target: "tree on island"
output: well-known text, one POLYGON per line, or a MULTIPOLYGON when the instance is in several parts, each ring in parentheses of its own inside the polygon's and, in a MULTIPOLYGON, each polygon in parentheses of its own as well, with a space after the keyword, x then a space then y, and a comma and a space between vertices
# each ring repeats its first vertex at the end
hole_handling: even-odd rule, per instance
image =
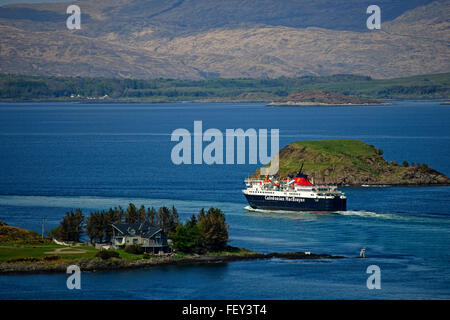
POLYGON ((219 208, 210 208, 206 214, 203 208, 199 213, 197 218, 194 214, 185 224, 179 224, 174 232, 170 233, 169 236, 173 242, 173 248, 178 251, 186 253, 216 252, 223 250, 227 247, 228 237, 228 226, 225 222, 225 216, 219 208))
POLYGON ((91 243, 96 242, 102 242, 105 234, 105 226, 104 219, 105 221, 104 212, 92 212, 87 219, 85 229, 85 231, 89 238, 91 243))
POLYGON ((203 247, 208 251, 218 251, 222 250, 226 247, 228 240, 228 226, 225 222, 225 216, 220 209, 211 207, 208 211, 204 217, 199 217, 197 225, 199 226, 201 235, 201 242, 203 247))
POLYGON ((86 222, 85 231, 92 242, 111 242, 113 235, 113 230, 112 225, 123 222, 131 224, 134 223, 140 223, 147 220, 152 224, 161 228, 166 232, 176 231, 175 230, 178 224, 178 214, 176 209, 174 206, 170 209, 166 207, 162 207, 157 211, 152 207, 147 210, 143 204, 138 210, 133 203, 130 203, 125 212, 121 207, 112 209, 111 207, 108 211, 96 211, 91 213, 86 222))
POLYGON ((92 212, 86 221, 85 232, 89 236, 91 243, 96 242, 111 242, 113 234, 112 224, 120 223, 124 215, 123 209, 120 207, 118 208, 110 208, 108 212, 103 211, 99 212, 92 212))
POLYGON ((144 222, 146 219, 146 210, 144 206, 145 205, 141 205, 141 206, 137 212, 137 222, 144 222))
POLYGON ((197 225, 197 221, 194 214, 185 224, 180 223, 176 228, 175 232, 169 234, 169 236, 173 242, 173 248, 177 251, 188 253, 195 253, 200 252, 201 244, 200 237, 201 239, 200 230, 197 225))
POLYGON ((138 221, 138 215, 137 210, 134 204, 132 203, 130 203, 126 210, 125 221, 127 223, 132 224, 138 221))
POLYGON ((104 218, 104 237, 105 242, 111 242, 113 235, 114 234, 112 225, 115 224, 121 223, 125 214, 123 209, 120 205, 119 207, 111 208, 110 208, 108 212, 105 213, 104 218))
POLYGON ((57 228, 51 230, 50 234, 55 237, 61 240, 79 242, 83 230, 90 239, 91 243, 98 242, 111 242, 113 237, 113 232, 112 225, 123 222, 130 223, 142 222, 146 219, 151 223, 163 229, 163 231, 168 233, 169 237, 173 242, 173 247, 176 251, 188 253, 194 253, 215 252, 223 250, 227 248, 228 236, 228 226, 225 221, 225 216, 220 209, 211 207, 207 212, 202 208, 196 217, 195 213, 184 223, 179 223, 179 219, 177 210, 173 205, 171 209, 165 206, 161 207, 156 211, 153 207, 146 210, 143 205, 137 210, 134 204, 130 203, 125 213, 121 207, 115 208, 111 208, 107 211, 94 211, 87 217, 85 226, 83 226, 85 220, 81 208, 74 211, 67 212, 57 228))
POLYGON ((192 214, 191 219, 186 222, 188 226, 192 226, 190 227, 196 226, 198 221, 196 216, 194 215, 196 214, 192 214))
POLYGON ((71 211, 66 213, 66 215, 60 223, 58 230, 58 235, 60 240, 66 241, 70 241, 79 242, 80 238, 83 228, 84 216, 81 209, 76 209, 75 212, 71 210, 71 211))
POLYGON ((164 206, 160 208, 159 209, 157 213, 157 214, 159 222, 159 228, 160 226, 163 230, 163 231, 167 233, 175 231, 178 224, 178 215, 177 211, 174 206, 170 209, 164 206))
POLYGON ((170 223, 169 232, 174 231, 179 223, 179 217, 178 212, 174 205, 172 205, 172 207, 170 211, 170 223))
POLYGON ((157 212, 155 208, 153 207, 149 208, 148 207, 147 214, 147 219, 151 224, 155 225, 159 225, 159 222, 157 212))
POLYGON ((202 208, 199 213, 197 221, 198 220, 200 220, 205 217, 206 213, 205 215, 205 212, 204 208, 202 208))

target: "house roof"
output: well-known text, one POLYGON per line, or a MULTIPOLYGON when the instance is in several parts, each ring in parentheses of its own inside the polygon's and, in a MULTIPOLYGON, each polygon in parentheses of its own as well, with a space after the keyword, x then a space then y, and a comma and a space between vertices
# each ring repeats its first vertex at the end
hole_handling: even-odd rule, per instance
POLYGON ((112 226, 124 236, 131 236, 135 235, 147 238, 151 237, 162 230, 161 228, 152 224, 149 221, 145 220, 147 221, 130 224, 123 223, 119 224, 113 224, 112 226))

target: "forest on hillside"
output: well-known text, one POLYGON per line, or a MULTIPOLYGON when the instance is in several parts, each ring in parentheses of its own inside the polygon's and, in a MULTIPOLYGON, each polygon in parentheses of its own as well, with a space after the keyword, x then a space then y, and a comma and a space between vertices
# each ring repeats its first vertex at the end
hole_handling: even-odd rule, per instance
POLYGON ((431 98, 448 99, 450 95, 450 72, 442 74, 426 75, 403 78, 379 80, 364 76, 352 75, 338 75, 317 77, 313 76, 305 76, 297 78, 255 79, 225 79, 189 80, 163 79, 146 80, 69 77, 55 77, 8 75, 0 75, 0 101, 76 101, 93 100, 141 102, 213 101, 272 101, 285 97, 295 91, 316 89, 325 90, 359 97, 385 99, 426 99, 431 98))

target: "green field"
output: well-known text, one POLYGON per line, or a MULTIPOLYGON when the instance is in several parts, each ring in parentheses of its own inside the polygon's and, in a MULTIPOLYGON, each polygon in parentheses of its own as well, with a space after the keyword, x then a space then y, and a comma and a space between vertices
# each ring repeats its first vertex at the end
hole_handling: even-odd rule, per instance
MULTIPOLYGON (((4 243, 0 243, 0 263, 5 262, 13 262, 18 259, 29 259, 35 258, 39 260, 33 262, 46 262, 45 257, 58 257, 58 262, 67 261, 67 262, 72 261, 90 259, 95 257, 95 254, 100 251, 92 246, 79 245, 77 246, 69 247, 53 244, 34 245, 26 244, 4 243)), ((125 252, 123 249, 118 249, 121 259, 129 261, 145 258, 143 254, 133 254, 125 252)))
POLYGON ((98 251, 95 247, 87 246, 67 247, 54 244, 35 245, 6 243, 0 243, 0 262, 6 262, 18 259, 26 259, 31 258, 42 259, 51 256, 58 256, 61 260, 68 261, 93 258, 98 251), (72 252, 76 251, 80 253, 63 253, 68 251, 72 252))
POLYGON ((441 74, 425 75, 394 79, 374 80, 369 77, 352 75, 339 75, 318 77, 308 76, 297 78, 259 79, 212 79, 196 81, 190 80, 161 79, 149 80, 121 79, 87 78, 76 77, 72 78, 44 77, 9 75, 0 75, 0 101, 75 101, 106 102, 110 101, 133 102, 220 101, 273 101, 285 97, 290 93, 302 90, 319 89, 367 98, 392 99, 450 99, 450 72, 441 74))
MULTIPOLYGON (((53 244, 36 245, 7 243, 0 243, 0 263, 8 262, 15 263, 50 263, 72 262, 96 258, 95 255, 99 250, 92 246, 77 245, 73 247, 69 247, 53 244), (68 253, 76 251, 78 253, 68 253), (46 261, 46 257, 51 259, 47 260, 46 261)), ((239 256, 251 254, 252 252, 246 249, 236 248, 232 248, 232 250, 207 253, 206 256, 239 256)), ((132 261, 144 259, 155 256, 148 254, 134 254, 126 252, 122 249, 115 250, 120 253, 120 258, 125 261, 132 261)), ((191 256, 187 254, 179 253, 174 256, 175 259, 181 259, 191 256)))

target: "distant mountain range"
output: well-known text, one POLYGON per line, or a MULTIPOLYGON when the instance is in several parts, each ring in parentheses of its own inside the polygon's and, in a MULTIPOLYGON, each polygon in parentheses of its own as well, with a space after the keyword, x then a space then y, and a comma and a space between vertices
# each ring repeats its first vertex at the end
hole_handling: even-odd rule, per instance
POLYGON ((194 79, 217 78, 266 78, 311 76, 323 76, 335 74, 355 74, 380 78, 390 78, 450 71, 449 24, 450 0, 429 1, 425 0, 376 1, 382 11, 382 30, 370 31, 366 29, 366 9, 373 1, 357 0, 334 1, 328 0, 306 1, 302 0, 111 0, 74 1, 81 9, 81 30, 67 30, 66 25, 68 3, 20 4, 0 7, 0 73, 55 76, 73 76, 146 79, 163 78, 194 79))

